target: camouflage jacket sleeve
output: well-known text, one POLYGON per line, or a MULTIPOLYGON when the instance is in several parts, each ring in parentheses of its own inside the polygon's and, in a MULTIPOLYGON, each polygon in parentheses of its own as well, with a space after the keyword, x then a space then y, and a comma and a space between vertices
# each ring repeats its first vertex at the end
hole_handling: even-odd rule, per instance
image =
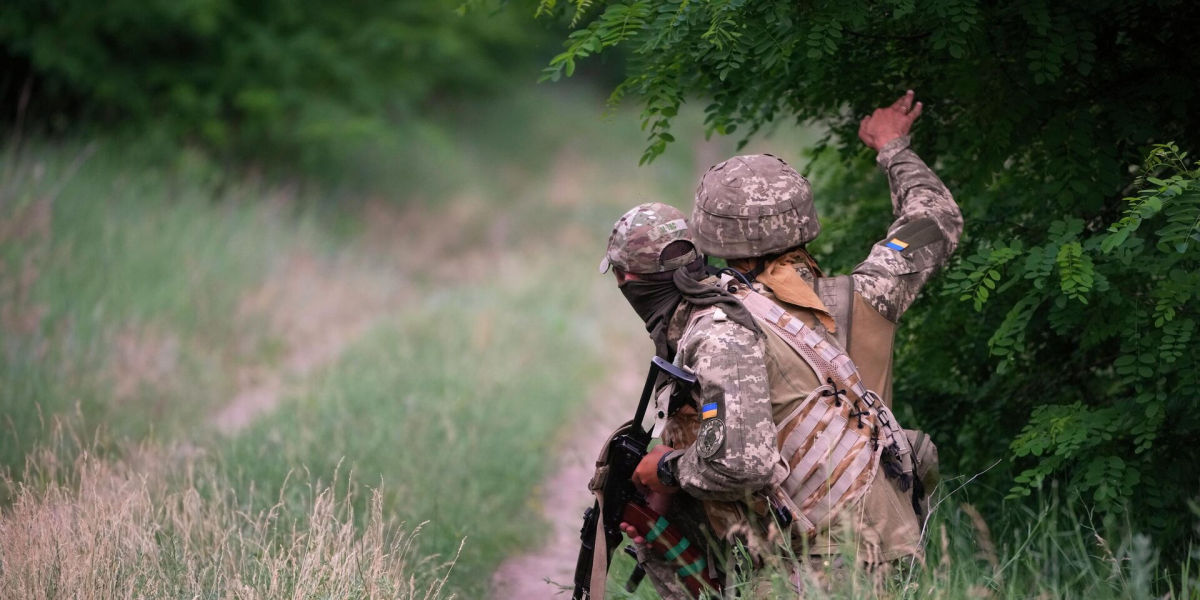
POLYGON ((788 474, 779 459, 775 443, 776 430, 772 420, 763 342, 750 331, 730 320, 715 319, 709 314, 700 317, 680 342, 679 350, 683 365, 691 369, 698 378, 692 397, 702 418, 697 439, 679 459, 677 473, 683 491, 700 499, 733 500, 783 479, 788 474))
POLYGON ((920 289, 938 268, 945 264, 957 245, 963 226, 961 212, 945 185, 909 146, 909 138, 905 136, 891 142, 882 148, 877 157, 877 162, 888 178, 895 218, 885 237, 873 246, 867 259, 856 267, 853 273, 856 291, 881 314, 895 323, 914 300, 920 289))

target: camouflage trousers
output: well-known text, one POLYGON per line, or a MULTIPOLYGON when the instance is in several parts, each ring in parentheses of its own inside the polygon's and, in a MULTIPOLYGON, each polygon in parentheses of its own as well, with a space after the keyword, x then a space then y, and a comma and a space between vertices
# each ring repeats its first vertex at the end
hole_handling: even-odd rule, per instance
MULTIPOLYGON (((833 527, 812 539, 794 540, 767 525, 752 512, 737 509, 742 503, 703 503, 686 496, 680 496, 668 512, 668 520, 682 527, 692 543, 702 543, 710 568, 717 567, 724 576, 726 597, 755 598, 793 598, 816 591, 815 596, 858 596, 883 597, 897 571, 923 565, 919 526, 903 494, 881 477, 860 505, 848 511, 833 527)), ((677 567, 646 551, 639 551, 639 558, 652 584, 664 600, 686 600, 692 598, 675 573, 677 567)))

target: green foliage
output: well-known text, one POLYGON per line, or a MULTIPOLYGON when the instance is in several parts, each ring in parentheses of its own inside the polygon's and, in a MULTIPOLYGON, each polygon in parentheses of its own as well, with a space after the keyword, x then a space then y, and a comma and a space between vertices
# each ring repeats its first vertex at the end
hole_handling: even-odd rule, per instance
MULTIPOLYGON (((615 45, 631 52, 626 78, 613 97, 637 97, 643 104, 643 127, 649 137, 643 160, 653 159, 669 142, 670 113, 686 97, 704 98, 707 133, 752 135, 775 121, 813 122, 828 132, 813 154, 830 161, 826 148, 839 152, 843 168, 817 170, 817 198, 834 240, 813 243, 829 271, 847 271, 886 227, 886 209, 867 209, 866 150, 855 138, 861 116, 914 88, 925 111, 914 132, 915 147, 947 183, 963 208, 967 229, 954 263, 907 315, 898 339, 895 397, 946 446, 947 469, 975 473, 1006 456, 1013 462, 989 473, 990 483, 1021 498, 1048 479, 1063 480, 1109 514, 1128 506, 1133 523, 1179 552, 1190 529, 1184 503, 1195 491, 1198 421, 1191 406, 1200 391, 1194 354, 1200 213, 1195 170, 1181 149, 1200 147, 1200 113, 1191 108, 1200 92, 1200 61, 1185 49, 1200 46, 1200 5, 1174 0, 1146 3, 1056 3, 1045 0, 994 4, 965 0, 892 0, 870 3, 649 0, 641 2, 594 2, 579 28, 614 30, 608 11, 638 9, 637 31, 623 30, 615 45), (838 205, 864 201, 862 210, 838 205)), ((569 43, 556 65, 587 56, 569 43)))
MULTIPOLYGON (((1017 476, 1012 495, 1027 495, 1052 473, 1069 473, 1073 484, 1090 495, 1100 508, 1111 510, 1134 501, 1143 479, 1158 487, 1174 477, 1172 465, 1192 451, 1178 445, 1178 436, 1192 436, 1200 424, 1185 411, 1200 382, 1194 357, 1188 351, 1197 317, 1192 301, 1200 291, 1200 253, 1197 249, 1195 224, 1200 216, 1200 163, 1188 166, 1185 155, 1173 143, 1156 146, 1146 164, 1144 176, 1123 217, 1106 229, 1085 233, 1079 220, 1050 228, 1058 234, 1027 260, 1024 269, 1013 272, 1008 297, 1017 299, 990 344, 993 353, 1013 370, 1036 371, 1038 362, 1056 358, 1045 348, 1018 343, 1030 338, 1049 343, 1049 338, 1076 340, 1072 358, 1083 359, 1089 370, 1079 392, 1074 402, 1063 403, 1065 389, 1034 404, 1029 421, 1010 446, 1028 467, 1017 476), (1054 256, 1058 287, 1044 284, 1050 276, 1045 257, 1054 256)), ((1049 380, 1038 392, 1053 391, 1061 385, 1049 380)), ((964 278, 962 264, 950 277, 964 278)))
POLYGON ((995 248, 981 249, 977 254, 968 258, 965 262, 970 268, 964 268, 952 273, 949 278, 952 282, 945 291, 960 294, 959 300, 972 300, 976 311, 980 310, 992 291, 996 290, 997 284, 1001 279, 1001 269, 1008 263, 1021 254, 1023 249, 1020 240, 1015 240, 1010 246, 1001 242, 995 248))
POLYGON ((458 96, 503 86, 523 59, 531 59, 540 33, 512 12, 455 15, 456 2, 437 0, 339 3, 278 1, 242 3, 219 0, 109 2, 16 0, 0 12, 0 100, 8 126, 26 85, 32 94, 27 116, 52 127, 73 125, 80 121, 134 129, 161 128, 171 139, 187 139, 224 150, 230 148, 260 156, 272 148, 309 158, 331 140, 368 137, 387 126, 386 117, 407 117, 435 97, 458 96))

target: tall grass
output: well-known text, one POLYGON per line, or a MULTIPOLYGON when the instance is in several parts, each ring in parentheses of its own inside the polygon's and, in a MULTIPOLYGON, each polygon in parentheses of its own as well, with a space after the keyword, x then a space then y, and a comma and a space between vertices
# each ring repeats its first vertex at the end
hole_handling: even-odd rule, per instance
MULTIPOLYGON (((734 575, 727 581, 727 597, 739 591, 752 597, 794 597, 797 580, 803 588, 802 598, 821 600, 865 600, 877 598, 908 598, 1001 600, 1038 599, 1118 600, 1183 599, 1200 598, 1195 566, 1191 559, 1179 565, 1163 566, 1153 540, 1119 523, 1097 524, 1078 500, 1062 501, 1057 490, 1047 495, 1036 512, 1020 508, 999 525, 997 534, 972 505, 953 498, 945 498, 926 525, 925 555, 919 560, 907 560, 870 570, 850 566, 826 567, 824 561, 799 560, 786 549, 782 565, 734 575)), ((633 566, 632 560, 620 553, 615 557, 613 582, 624 582, 633 566)), ((647 600, 658 598, 647 581, 633 595, 617 590, 613 597, 647 600)), ((830 557, 830 564, 856 565, 855 556, 830 557)), ((1191 557, 1200 556, 1200 548, 1193 548, 1191 557)))
MULTIPOLYGON (((601 105, 585 94, 562 97, 541 92, 509 100, 439 129, 442 143, 402 149, 395 187, 363 197, 350 186, 320 198, 302 184, 228 176, 202 156, 188 152, 150 159, 108 141, 89 148, 40 142, 28 145, 0 182, 0 306, 6 314, 0 360, 0 461, 11 473, 0 485, 7 548, 2 564, 15 598, 53 580, 49 594, 64 598, 88 587, 139 596, 293 596, 305 578, 293 563, 330 560, 351 548, 350 536, 368 536, 381 517, 425 524, 418 542, 405 538, 407 556, 460 557, 451 577, 442 577, 443 592, 481 598, 493 567, 511 552, 537 543, 544 529, 530 498, 555 458, 557 431, 581 406, 613 338, 605 329, 641 327, 608 281, 593 271, 612 220, 638 201, 665 199, 684 205, 697 168, 687 148, 652 171, 636 169, 641 133, 595 120, 601 105), (284 403, 230 438, 212 428, 211 417, 241 391, 273 380, 284 403), (356 307, 370 314, 343 347, 325 351, 320 335, 290 335, 315 320, 342 319, 356 307), (50 434, 64 420, 92 444, 80 445, 50 434), (38 521, 64 512, 74 517, 24 541, 38 521), (371 292, 341 295, 331 313, 315 305, 325 296, 365 288, 371 292), (101 549, 88 558, 62 535, 101 549), (293 484, 296 473, 305 473, 314 488, 293 484), (302 285, 278 285, 299 271, 302 285), (317 508, 337 505, 333 521, 317 508), (326 359, 296 357, 311 348, 326 359), (327 545, 299 544, 318 537, 327 545)), ((312 573, 339 582, 330 596, 362 596, 336 575, 315 569, 312 573)))
POLYGON ((183 447, 168 448, 143 445, 126 452, 126 458, 110 462, 83 451, 74 461, 64 462, 52 451, 32 457, 20 482, 5 476, 1 482, 13 491, 0 523, 0 597, 26 600, 148 598, 347 598, 435 600, 450 597, 443 589, 453 563, 424 559, 415 551, 420 527, 406 527, 384 512, 380 493, 338 493, 329 485, 289 480, 283 489, 306 497, 302 512, 281 501, 259 504, 241 499, 228 483, 183 447), (354 507, 362 494, 366 512, 357 515, 354 507))
POLYGON ((185 151, 178 161, 160 166, 126 162, 123 147, 101 144, 85 146, 36 143, 26 148, 9 167, 0 200, 0 311, 5 316, 0 364, 0 430, 0 463, 20 472, 23 456, 38 443, 50 416, 72 415, 87 429, 103 426, 119 437, 143 437, 153 430, 174 438, 235 392, 237 371, 248 365, 271 363, 279 345, 260 319, 238 318, 239 302, 287 253, 320 243, 320 235, 305 218, 290 219, 278 202, 281 189, 247 182, 218 189, 185 151))
POLYGON ((599 282, 589 273, 572 272, 562 260, 534 256, 526 260, 501 260, 492 264, 487 289, 468 283, 451 285, 414 302, 403 317, 381 324, 315 381, 308 392, 240 434, 223 457, 231 470, 240 470, 242 480, 260 482, 260 492, 272 496, 283 472, 303 466, 325 475, 341 466, 353 470, 355 481, 381 489, 387 511, 408 520, 429 519, 422 549, 446 555, 466 538, 453 587, 468 597, 483 597, 491 570, 500 558, 540 535, 535 508, 527 502, 557 453, 550 443, 557 430, 580 405, 597 374, 604 337, 594 298, 599 282))

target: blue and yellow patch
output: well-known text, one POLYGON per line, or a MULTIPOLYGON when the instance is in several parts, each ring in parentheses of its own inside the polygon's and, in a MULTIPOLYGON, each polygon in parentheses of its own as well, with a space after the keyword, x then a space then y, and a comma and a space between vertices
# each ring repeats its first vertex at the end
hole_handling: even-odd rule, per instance
POLYGON ((718 404, 714 402, 703 405, 701 413, 702 419, 707 419, 716 417, 718 414, 718 404))
POLYGON ((905 250, 909 245, 907 242, 903 241, 898 238, 893 238, 883 244, 886 247, 899 252, 905 250))

